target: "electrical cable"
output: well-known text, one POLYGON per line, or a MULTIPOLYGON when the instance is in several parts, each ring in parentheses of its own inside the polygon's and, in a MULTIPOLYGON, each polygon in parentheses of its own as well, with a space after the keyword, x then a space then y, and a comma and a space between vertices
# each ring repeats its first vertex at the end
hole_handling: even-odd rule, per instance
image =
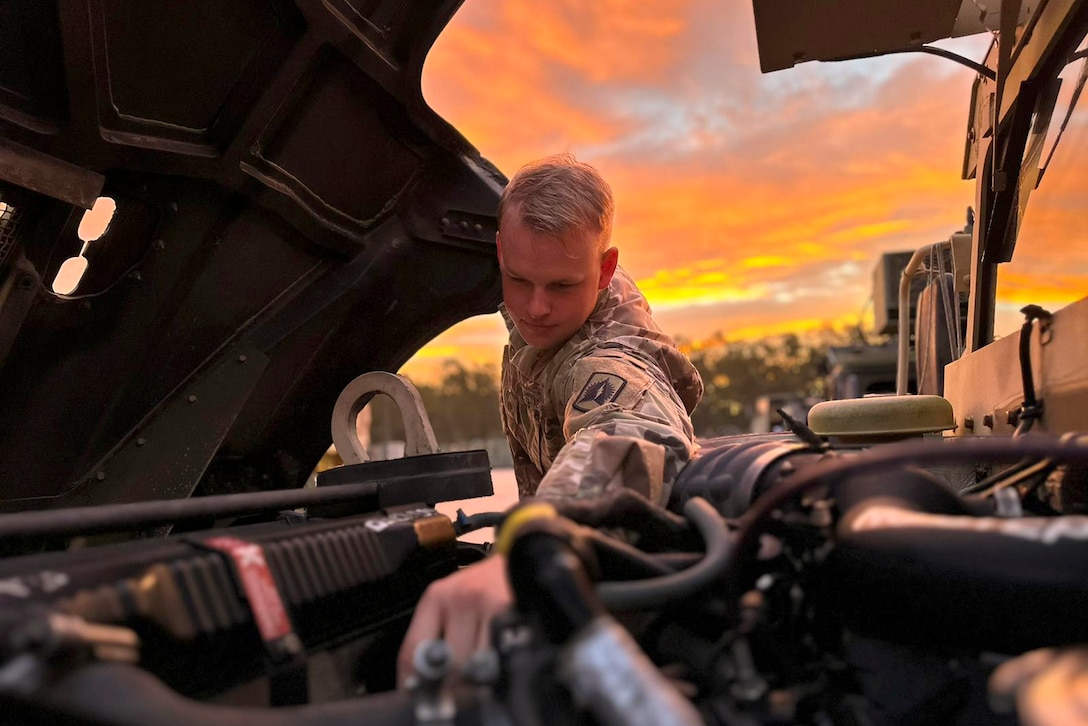
POLYGON ((1019 410, 1019 420, 1013 435, 1015 439, 1030 431, 1036 419, 1042 416, 1044 408, 1044 402, 1036 398, 1033 372, 1031 362, 1031 338, 1035 320, 1039 320, 1040 336, 1044 334, 1050 324, 1052 316, 1050 312, 1037 305, 1028 305, 1020 310, 1026 317, 1021 329, 1019 343, 1019 360, 1023 388, 1024 400, 1019 410))
POLYGON ((471 515, 466 515, 462 509, 458 509, 454 523, 455 532, 458 537, 482 529, 494 527, 500 527, 507 516, 507 512, 484 512, 471 515))
POLYGON ((991 81, 996 80, 996 72, 986 66, 949 51, 931 46, 922 45, 917 47, 860 54, 844 58, 830 59, 826 62, 835 62, 895 54, 918 52, 938 56, 970 68, 991 81))
POLYGON ((952 255, 951 242, 937 255, 937 274, 940 285, 938 291, 942 304, 945 319, 947 343, 953 360, 957 360, 962 354, 962 343, 959 322, 958 300, 956 296, 954 280, 948 264, 949 261, 944 252, 946 249, 952 255))
POLYGON ((1045 161, 1040 168, 1038 177, 1036 181, 1036 187, 1041 183, 1053 157, 1057 147, 1060 142, 1082 93, 1088 77, 1088 48, 1077 53, 1070 59, 1070 63, 1081 58, 1086 58, 1086 60, 1073 92, 1064 118, 1045 161))

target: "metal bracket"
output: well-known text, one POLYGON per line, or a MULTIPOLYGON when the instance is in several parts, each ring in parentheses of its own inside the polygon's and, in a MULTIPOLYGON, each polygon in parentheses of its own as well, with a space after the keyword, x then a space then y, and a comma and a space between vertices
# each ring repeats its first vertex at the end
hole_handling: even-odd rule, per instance
POLYGON ((338 398, 333 410, 331 430, 333 443, 345 464, 358 464, 370 461, 369 454, 357 434, 356 425, 358 415, 375 394, 382 393, 393 399, 401 415, 406 436, 405 457, 438 453, 439 449, 429 419, 418 391, 408 379, 398 375, 382 371, 374 371, 357 377, 347 385, 338 398))
POLYGON ((498 221, 492 216, 450 209, 443 216, 440 221, 441 233, 445 237, 488 244, 494 244, 498 228, 498 221))

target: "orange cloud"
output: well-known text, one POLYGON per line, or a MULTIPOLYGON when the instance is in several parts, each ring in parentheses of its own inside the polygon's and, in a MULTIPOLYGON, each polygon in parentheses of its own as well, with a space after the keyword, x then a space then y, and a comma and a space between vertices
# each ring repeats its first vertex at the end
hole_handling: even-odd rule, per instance
MULTIPOLYGON (((586 3, 575 0, 469 0, 437 43, 424 72, 425 97, 508 175, 527 160, 566 149, 602 169, 618 200, 614 239, 621 251, 621 263, 638 280, 666 330, 695 340, 723 330, 731 336, 753 336, 855 321, 870 292, 872 271, 883 252, 913 249, 943 239, 963 226, 966 207, 974 202, 974 183, 959 180, 972 72, 937 58, 900 56, 835 64, 809 64, 766 76, 759 74, 750 2, 709 0, 586 3)), ((999 299, 1069 299, 1088 277, 1088 252, 1073 251, 1088 190, 1086 156, 1071 164, 1056 163, 1033 196, 1015 261, 999 277, 999 299)), ((505 334, 500 324, 482 330, 471 320, 426 349, 422 357, 441 355, 439 346, 497 360, 505 334)), ((1083 125, 1072 124, 1060 152, 1084 147, 1083 125)))
POLYGON ((502 18, 504 27, 521 41, 521 47, 541 62, 555 61, 560 67, 571 69, 591 82, 601 83, 662 77, 678 49, 672 41, 685 27, 684 4, 665 0, 653 0, 633 4, 625 0, 598 0, 590 4, 579 0, 556 0, 546 3, 502 3, 502 18))

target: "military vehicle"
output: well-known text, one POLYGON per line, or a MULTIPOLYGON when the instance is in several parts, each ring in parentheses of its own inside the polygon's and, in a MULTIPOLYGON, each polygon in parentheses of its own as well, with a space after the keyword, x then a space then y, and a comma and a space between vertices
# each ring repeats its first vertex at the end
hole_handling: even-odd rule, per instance
POLYGON ((1073 77, 1072 110, 1085 79, 1088 0, 913 0, 909 2, 754 0, 761 66, 768 73, 802 63, 911 51, 951 55, 927 44, 951 36, 990 31, 996 40, 976 70, 963 171, 977 186, 972 232, 911 255, 900 290, 924 269, 935 312, 954 294, 968 296, 963 352, 938 331, 939 313, 917 311, 918 355, 951 356, 932 394, 907 395, 907 335, 900 335, 896 395, 820 403, 788 431, 708 439, 662 508, 631 493, 448 519, 433 504, 491 492, 487 458, 479 452, 439 453, 415 391, 391 374, 430 338, 462 318, 494 310, 501 296, 492 240, 503 175, 422 100, 419 76, 429 48, 457 9, 458 0, 164 0, 157 2, 7 0, 0 7, 0 722, 18 723, 159 724, 726 724, 1069 723, 1086 662, 1088 430, 1088 299, 1054 311, 1027 306, 1021 331, 996 339, 997 285, 1031 221, 1029 210, 1076 148, 1044 141, 1084 120, 1055 110, 1061 77, 1073 77), (440 640, 421 647, 411 688, 394 689, 393 659, 416 600, 429 583, 486 554, 457 536, 496 524, 517 606, 493 624, 492 646, 456 668, 440 640), (393 396, 406 417, 406 457, 372 463, 355 433, 356 415, 375 392, 393 396), (303 486, 332 439, 347 463, 303 486), (951 270, 932 262, 947 248, 951 270))

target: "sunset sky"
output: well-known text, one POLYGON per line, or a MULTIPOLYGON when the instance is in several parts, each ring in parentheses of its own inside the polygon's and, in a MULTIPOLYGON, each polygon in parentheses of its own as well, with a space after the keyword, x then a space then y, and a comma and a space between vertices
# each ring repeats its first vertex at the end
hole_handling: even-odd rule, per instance
MULTIPOLYGON (((974 202, 974 182, 960 180, 973 71, 937 57, 908 55, 837 63, 811 63, 766 75, 760 73, 751 0, 595 0, 467 0, 432 50, 422 78, 425 99, 509 176, 528 160, 565 150, 598 167, 613 186, 618 208, 613 240, 621 251, 621 262, 640 284, 665 331, 695 341, 720 333, 731 339, 857 323, 871 292, 872 272, 882 252, 908 250, 944 239, 964 226, 966 208, 974 202)), ((1062 165, 1060 153, 1028 211, 1028 236, 1000 287, 1004 310, 998 332, 1009 332, 1016 319, 1006 313, 1030 301, 1055 308, 1088 294, 1088 254, 1083 207, 1088 196, 1088 113, 1079 108, 1060 148, 1079 160, 1062 165)), ((468 320, 432 342, 404 370, 420 377, 443 357, 497 365, 506 333, 497 315, 468 320)), ((990 38, 978 36, 939 43, 978 61, 984 56, 990 38)), ((1082 66, 1067 68, 1066 96, 1082 66)))

